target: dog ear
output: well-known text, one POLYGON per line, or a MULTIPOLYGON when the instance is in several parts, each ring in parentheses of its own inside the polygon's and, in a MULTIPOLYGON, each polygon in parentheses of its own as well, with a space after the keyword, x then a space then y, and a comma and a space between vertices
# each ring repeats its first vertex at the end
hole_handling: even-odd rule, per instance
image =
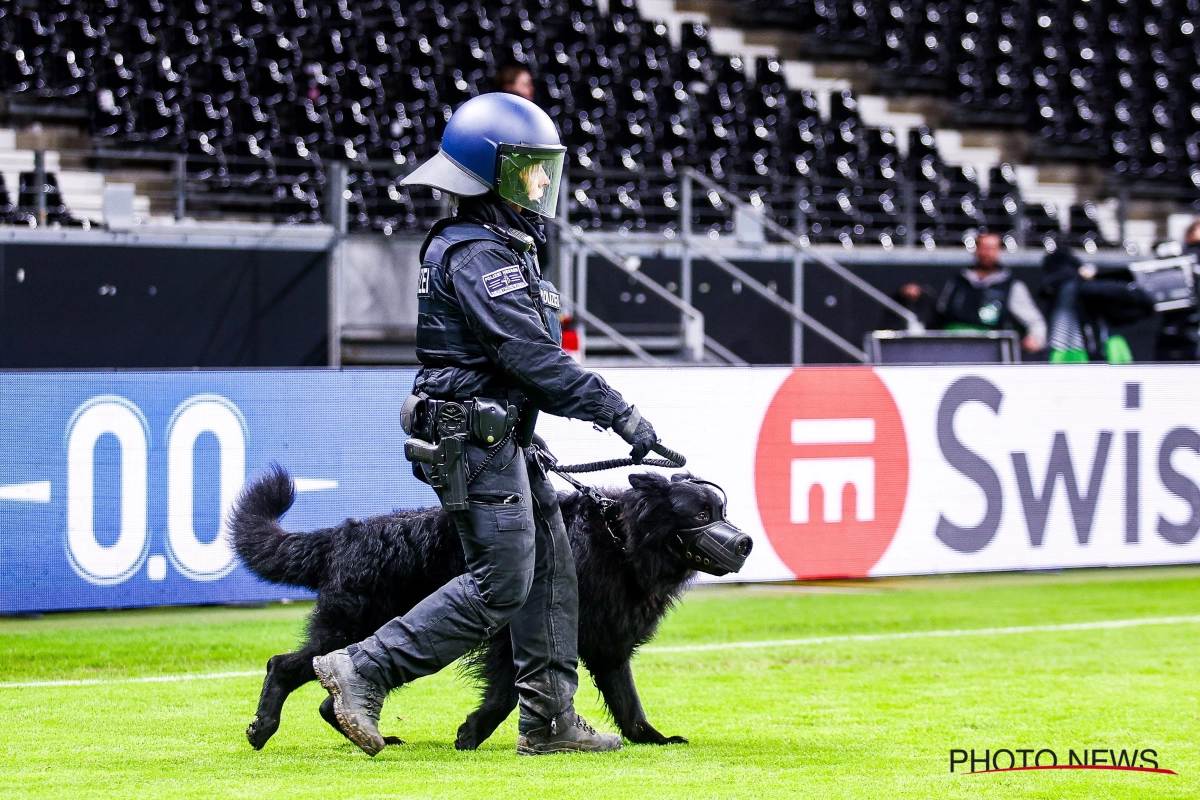
POLYGON ((679 472, 681 473, 676 473, 671 476, 671 483, 677 483, 691 480, 694 476, 689 472, 679 472))
POLYGON ((628 476, 628 481, 633 488, 644 492, 659 492, 664 490, 669 485, 665 478, 655 473, 633 473, 628 476))

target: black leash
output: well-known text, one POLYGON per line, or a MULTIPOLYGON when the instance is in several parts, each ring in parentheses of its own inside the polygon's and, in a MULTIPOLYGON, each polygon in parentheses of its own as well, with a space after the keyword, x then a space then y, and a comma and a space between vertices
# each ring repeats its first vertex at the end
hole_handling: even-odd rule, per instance
MULTIPOLYGON (((616 501, 603 495, 594 487, 586 484, 573 477, 571 473, 595 472, 636 465, 631 457, 571 465, 559 465, 556 458, 544 447, 533 445, 536 449, 535 456, 545 471, 555 472, 600 509, 605 526, 613 540, 622 551, 628 552, 624 539, 614 531, 613 526, 619 524, 619 507, 616 501)), ((669 468, 682 468, 686 463, 686 457, 660 444, 656 443, 652 449, 671 460, 651 459, 644 459, 640 466, 652 466, 669 468)))
POLYGON ((638 465, 630 457, 570 465, 556 465, 553 471, 566 478, 565 473, 584 473, 602 471, 632 466, 647 466, 675 469, 683 468, 686 464, 686 458, 681 454, 666 447, 660 443, 655 443, 652 447, 653 451, 665 456, 669 460, 655 459, 645 459, 638 465))

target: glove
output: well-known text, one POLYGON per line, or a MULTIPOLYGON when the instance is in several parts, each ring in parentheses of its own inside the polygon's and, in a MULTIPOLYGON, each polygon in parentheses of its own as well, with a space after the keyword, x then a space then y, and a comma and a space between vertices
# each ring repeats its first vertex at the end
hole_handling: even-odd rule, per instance
POLYGON ((653 445, 659 441, 657 436, 651 424, 643 418, 638 410, 633 405, 616 417, 613 422, 613 429, 627 442, 632 445, 631 456, 634 464, 641 464, 653 445))

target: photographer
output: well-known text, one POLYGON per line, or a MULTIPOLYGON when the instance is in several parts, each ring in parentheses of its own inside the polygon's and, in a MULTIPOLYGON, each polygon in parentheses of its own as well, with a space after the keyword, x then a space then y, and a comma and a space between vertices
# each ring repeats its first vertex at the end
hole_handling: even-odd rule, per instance
POLYGON ((1111 364, 1133 363, 1133 356, 1125 337, 1112 331, 1113 325, 1135 322, 1152 312, 1152 305, 1145 292, 1133 284, 1125 271, 1099 277, 1097 267, 1090 264, 1082 264, 1064 243, 1054 253, 1047 253, 1043 260, 1044 279, 1040 291, 1052 305, 1049 339, 1050 363, 1083 363, 1091 361, 1106 361, 1111 364))
MULTIPOLYGON (((1194 361, 1200 358, 1200 308, 1193 307, 1163 312, 1160 314, 1161 322, 1155 345, 1155 361, 1194 361)), ((1184 253, 1200 257, 1200 217, 1189 224, 1182 243, 1184 253)))

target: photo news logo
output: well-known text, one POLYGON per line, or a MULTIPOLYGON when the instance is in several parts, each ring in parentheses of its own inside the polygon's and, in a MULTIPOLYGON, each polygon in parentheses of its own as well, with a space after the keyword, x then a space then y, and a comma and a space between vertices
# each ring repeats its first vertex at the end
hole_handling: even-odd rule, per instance
POLYGON ((1160 767, 1158 752, 1150 748, 1129 749, 1097 748, 1069 749, 1063 757, 1052 748, 1006 748, 977 750, 953 748, 949 752, 949 770, 951 774, 979 774, 1043 770, 1099 770, 1140 772, 1171 775, 1177 775, 1175 771, 1160 767))

